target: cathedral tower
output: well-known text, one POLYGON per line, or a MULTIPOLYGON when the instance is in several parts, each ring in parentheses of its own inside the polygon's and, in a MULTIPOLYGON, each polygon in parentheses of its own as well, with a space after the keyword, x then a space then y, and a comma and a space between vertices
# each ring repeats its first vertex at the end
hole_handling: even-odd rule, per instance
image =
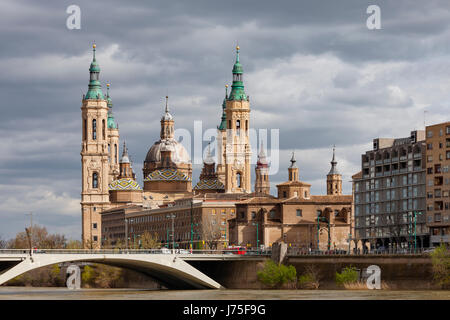
POLYGON ((264 147, 262 142, 261 140, 260 151, 258 157, 257 164, 255 168, 256 179, 255 180, 255 192, 257 193, 261 193, 270 194, 269 170, 264 147))
POLYGON ((225 85, 225 96, 222 105, 222 115, 220 125, 216 128, 218 129, 217 136, 217 148, 216 152, 218 161, 217 168, 217 173, 218 177, 222 184, 225 184, 225 170, 226 172, 225 165, 225 156, 226 144, 227 124, 226 103, 228 96, 228 85, 225 85))
POLYGON ((251 193, 251 170, 250 166, 251 156, 251 150, 249 138, 249 124, 250 108, 249 99, 244 92, 243 77, 243 69, 239 59, 239 45, 236 48, 236 61, 232 70, 233 76, 233 81, 230 94, 226 101, 226 117, 227 129, 225 159, 225 191, 228 193, 251 193))
POLYGON ((342 195, 342 176, 338 171, 336 167, 337 163, 335 160, 335 147, 333 147, 333 157, 331 163, 331 168, 328 174, 327 175, 327 195, 342 195))
POLYGON ((107 97, 106 97, 108 109, 107 127, 108 135, 107 133, 108 143, 108 149, 109 159, 108 157, 109 165, 109 172, 108 183, 110 183, 115 180, 116 180, 119 174, 119 163, 118 159, 119 149, 119 129, 114 117, 112 107, 113 109, 113 103, 109 93, 110 85, 108 82, 107 87, 107 97))
POLYGON ((94 248, 98 248, 101 240, 101 218, 99 213, 109 207, 109 194, 108 190, 110 166, 108 162, 109 157, 108 150, 107 122, 108 118, 108 106, 101 89, 101 85, 99 79, 100 68, 95 56, 96 47, 94 43, 93 48, 93 59, 89 69, 90 73, 90 80, 87 93, 83 97, 81 109, 82 113, 82 148, 81 152, 82 172, 82 190, 81 197, 82 219, 82 240, 85 247, 94 248))

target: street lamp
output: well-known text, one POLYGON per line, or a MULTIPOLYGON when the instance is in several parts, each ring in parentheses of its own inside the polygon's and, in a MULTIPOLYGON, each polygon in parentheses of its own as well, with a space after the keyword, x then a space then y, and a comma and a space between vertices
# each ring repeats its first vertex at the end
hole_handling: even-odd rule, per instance
POLYGON ((172 249, 173 251, 175 247, 174 242, 174 219, 176 216, 176 215, 172 213, 173 214, 166 215, 166 218, 171 218, 172 220, 172 249))
POLYGON ((423 213, 424 212, 419 212, 415 211, 413 212, 414 218, 414 252, 416 252, 417 244, 417 225, 416 227, 417 223, 416 223, 417 221, 417 215, 422 215, 423 213))
POLYGON ((253 222, 252 225, 256 226, 256 230, 257 246, 257 253, 259 253, 259 244, 258 229, 259 229, 258 222, 253 222))

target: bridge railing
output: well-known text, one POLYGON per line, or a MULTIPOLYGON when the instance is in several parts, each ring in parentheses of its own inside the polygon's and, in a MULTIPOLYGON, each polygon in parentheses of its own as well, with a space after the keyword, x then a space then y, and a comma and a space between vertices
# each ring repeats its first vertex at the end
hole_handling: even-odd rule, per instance
MULTIPOLYGON (((174 254, 179 255, 196 254, 219 255, 270 255, 271 251, 253 250, 247 250, 243 252, 238 250, 220 249, 216 250, 208 249, 198 249, 194 250, 184 249, 169 249, 165 248, 155 249, 52 249, 38 248, 32 250, 33 255, 42 254, 174 254)), ((0 249, 0 254, 30 254, 30 249, 0 249)))
POLYGON ((314 255, 312 256, 323 255, 390 255, 409 254, 407 255, 415 254, 420 255, 432 252, 434 248, 402 248, 396 249, 392 248, 386 249, 360 250, 353 252, 349 252, 346 250, 312 250, 296 248, 288 248, 287 255, 291 256, 314 255))

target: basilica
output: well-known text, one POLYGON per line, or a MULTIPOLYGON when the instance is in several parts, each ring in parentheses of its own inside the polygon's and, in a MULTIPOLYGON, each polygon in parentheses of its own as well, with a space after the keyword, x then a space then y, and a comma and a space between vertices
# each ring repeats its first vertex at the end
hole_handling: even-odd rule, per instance
MULTIPOLYGON (((166 96, 164 109, 161 116, 159 139, 150 147, 143 162, 143 180, 141 185, 136 179, 125 142, 120 153, 120 142, 119 127, 113 113, 113 106, 108 83, 105 96, 99 79, 100 67, 96 59, 96 47, 94 43, 92 61, 89 69, 90 79, 87 93, 83 95, 81 110, 82 118, 82 186, 81 199, 82 221, 82 239, 86 247, 100 247, 105 241, 114 242, 124 238, 127 242, 140 237, 144 231, 154 232, 162 242, 169 243, 169 238, 180 247, 193 246, 193 206, 197 208, 195 217, 196 227, 205 229, 206 220, 218 226, 218 241, 224 246, 231 244, 257 246, 263 245, 268 246, 277 241, 288 242, 298 247, 327 246, 345 246, 345 237, 351 230, 352 196, 342 194, 342 177, 337 170, 334 152, 331 169, 327 176, 327 195, 315 196, 310 194, 310 184, 300 181, 294 153, 288 172, 289 181, 277 185, 278 196, 270 196, 269 165, 262 142, 259 148, 257 164, 254 169, 256 178, 252 189, 251 180, 251 149, 249 136, 250 120, 250 101, 244 90, 243 71, 239 55, 240 47, 236 46, 236 59, 232 69, 232 84, 229 94, 227 85, 217 132, 217 164, 208 146, 198 184, 192 185, 192 164, 189 153, 174 137, 175 119, 166 96), (176 218, 176 222, 172 221, 172 230, 168 229, 167 213, 176 218), (318 232, 314 232, 316 224, 318 232)), ((208 243, 206 232, 196 231, 196 245, 208 243)))

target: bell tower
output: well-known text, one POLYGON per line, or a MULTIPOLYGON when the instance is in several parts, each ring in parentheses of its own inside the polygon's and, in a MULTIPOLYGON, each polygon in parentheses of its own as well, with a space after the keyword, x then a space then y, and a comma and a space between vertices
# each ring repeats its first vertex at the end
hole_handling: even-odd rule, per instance
POLYGON ((236 61, 232 70, 233 76, 233 81, 230 94, 226 100, 226 127, 227 131, 226 138, 225 161, 225 192, 230 193, 251 193, 251 170, 250 166, 251 156, 251 148, 249 138, 249 128, 250 108, 249 99, 244 92, 243 77, 243 69, 239 59, 239 45, 236 48, 236 61))
POLYGON ((337 163, 335 159, 335 147, 333 147, 333 155, 331 163, 331 168, 328 174, 327 175, 327 195, 342 195, 342 176, 338 171, 336 167, 337 163))
POLYGON ((265 152, 262 140, 261 142, 260 149, 258 156, 257 164, 255 168, 256 179, 255 180, 255 193, 261 193, 270 194, 270 193, 269 170, 265 152))
POLYGON ((108 161, 109 157, 108 148, 108 131, 107 127, 108 115, 108 108, 107 103, 101 89, 101 85, 99 79, 100 68, 95 56, 96 46, 94 43, 93 48, 93 59, 89 69, 90 73, 90 80, 87 93, 83 96, 81 109, 82 115, 82 148, 81 152, 82 176, 81 208, 82 212, 82 240, 85 247, 90 248, 98 248, 101 242, 101 218, 99 212, 110 207, 108 186, 110 177, 109 176, 110 165, 108 161))

